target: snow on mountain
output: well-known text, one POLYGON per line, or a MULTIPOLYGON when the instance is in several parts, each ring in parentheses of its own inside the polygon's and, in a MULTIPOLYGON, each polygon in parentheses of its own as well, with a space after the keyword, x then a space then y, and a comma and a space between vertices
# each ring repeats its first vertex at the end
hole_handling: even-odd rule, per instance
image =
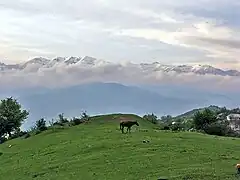
POLYGON ((69 58, 65 58, 65 62, 64 60, 65 64, 69 65, 79 63, 77 62, 81 61, 81 57, 67 57, 69 58))
MULTIPOLYGON (((12 71, 16 70, 19 71, 29 69, 31 69, 31 71, 36 71, 41 68, 49 68, 60 65, 63 66, 72 66, 70 65, 82 66, 88 68, 116 64, 116 63, 109 62, 104 60, 97 59, 93 57, 87 56, 83 57, 57 57, 51 60, 45 58, 39 57, 33 59, 23 63, 9 65, 4 63, 0 63, 0 72, 12 71)), ((158 62, 153 62, 155 63, 144 63, 136 64, 130 63, 129 66, 136 66, 134 67, 139 68, 144 72, 150 72, 148 73, 157 72, 166 72, 164 73, 174 72, 179 74, 186 73, 192 73, 200 75, 206 75, 208 74, 222 76, 240 76, 240 71, 234 70, 225 70, 213 67, 214 66, 206 65, 170 65, 162 64, 158 62)), ((125 67, 129 65, 128 64, 127 64, 120 63, 117 65, 125 67)))
POLYGON ((36 65, 43 66, 49 63, 51 61, 45 58, 39 57, 37 58, 35 58, 24 63, 20 63, 19 65, 21 70, 22 69, 23 69, 30 65, 36 65))
POLYGON ((192 71, 192 72, 196 72, 194 73, 203 75, 207 74, 220 75, 224 76, 227 75, 224 70, 223 70, 216 68, 213 67, 208 65, 196 65, 198 66, 193 66, 192 71))

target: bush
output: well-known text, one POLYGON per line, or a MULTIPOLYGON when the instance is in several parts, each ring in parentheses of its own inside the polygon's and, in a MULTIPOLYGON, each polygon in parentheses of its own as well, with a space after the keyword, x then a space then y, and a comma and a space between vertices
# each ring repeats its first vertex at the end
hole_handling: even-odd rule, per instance
POLYGON ((194 114, 193 123, 196 129, 199 130, 204 130, 204 128, 217 121, 217 117, 215 113, 212 111, 208 109, 203 110, 202 112, 198 111, 198 112, 194 114))
POLYGON ((51 124, 54 126, 58 125, 59 126, 64 126, 69 123, 68 119, 66 118, 64 118, 64 114, 62 113, 63 114, 59 114, 58 117, 59 117, 57 121, 51 124))
POLYGON ((27 134, 27 132, 23 131, 22 131, 19 129, 21 128, 17 129, 11 137, 8 138, 12 140, 13 139, 15 139, 21 137, 27 134))
POLYGON ((84 111, 81 115, 81 119, 84 123, 85 122, 90 120, 90 116, 85 112, 84 111))
POLYGON ((83 120, 79 118, 75 118, 75 117, 71 120, 70 124, 71 122, 71 125, 76 126, 76 125, 80 125, 80 124, 84 123, 84 120, 83 120))
POLYGON ((179 131, 183 129, 183 127, 181 123, 177 122, 176 123, 171 125, 170 128, 172 131, 179 131))
POLYGON ((162 130, 170 130, 170 126, 166 125, 164 126, 163 126, 162 130))
POLYGON ((144 119, 151 122, 151 123, 155 124, 159 123, 158 122, 157 116, 152 113, 153 114, 148 114, 143 116, 143 120, 144 119))
POLYGON ((22 137, 26 135, 27 133, 28 135, 28 133, 24 131, 20 131, 19 136, 20 137, 22 137))
POLYGON ((216 123, 208 124, 203 128, 204 132, 210 135, 225 136, 230 132, 230 129, 224 124, 219 123, 215 122, 216 123))
POLYGON ((41 132, 47 130, 46 122, 44 118, 41 119, 36 122, 36 130, 41 132))
POLYGON ((90 120, 90 116, 85 112, 82 113, 80 118, 75 117, 70 121, 70 125, 74 126, 79 125, 83 123, 85 123, 89 121, 90 120))

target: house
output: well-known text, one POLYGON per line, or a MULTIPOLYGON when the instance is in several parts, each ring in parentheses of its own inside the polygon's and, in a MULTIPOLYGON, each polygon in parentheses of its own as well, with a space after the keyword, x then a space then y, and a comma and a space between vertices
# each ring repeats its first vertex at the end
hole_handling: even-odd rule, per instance
POLYGON ((227 116, 227 120, 229 123, 230 128, 236 131, 240 131, 240 114, 230 114, 227 116))

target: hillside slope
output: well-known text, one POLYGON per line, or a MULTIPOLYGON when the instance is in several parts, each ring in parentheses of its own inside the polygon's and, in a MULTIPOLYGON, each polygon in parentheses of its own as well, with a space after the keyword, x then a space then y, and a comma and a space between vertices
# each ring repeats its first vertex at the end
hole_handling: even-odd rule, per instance
POLYGON ((94 117, 90 123, 64 129, 49 130, 41 134, 25 139, 16 139, 0 145, 0 151, 1 167, 0 169, 1 179, 14 180, 53 180, 57 179, 72 180, 91 180, 95 179, 108 180, 118 180, 126 179, 130 180, 151 179, 155 180, 160 177, 165 177, 176 180, 185 179, 203 180, 220 179, 235 179, 235 172, 234 165, 239 162, 240 139, 214 137, 193 133, 177 133, 157 131, 152 124, 141 119, 137 116, 131 115, 124 115, 128 117, 139 119, 140 127, 133 127, 132 134, 122 134, 119 129, 119 123, 117 118, 124 116, 119 114, 94 117), (143 143, 143 140, 149 140, 149 143, 143 143), (8 148, 9 144, 11 144, 12 148, 8 148))
POLYGON ((221 109, 221 107, 211 105, 211 106, 206 107, 202 108, 192 109, 194 110, 189 111, 175 117, 176 119, 181 118, 185 118, 189 119, 193 118, 196 112, 200 111, 200 112, 207 108, 208 109, 214 112, 219 112, 221 109))

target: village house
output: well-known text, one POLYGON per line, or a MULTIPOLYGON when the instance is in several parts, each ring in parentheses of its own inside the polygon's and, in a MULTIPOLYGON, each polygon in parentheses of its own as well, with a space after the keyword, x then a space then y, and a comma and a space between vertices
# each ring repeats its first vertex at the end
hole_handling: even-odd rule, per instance
POLYGON ((240 131, 240 114, 229 114, 227 117, 228 122, 229 120, 229 124, 230 128, 236 131, 240 131))

